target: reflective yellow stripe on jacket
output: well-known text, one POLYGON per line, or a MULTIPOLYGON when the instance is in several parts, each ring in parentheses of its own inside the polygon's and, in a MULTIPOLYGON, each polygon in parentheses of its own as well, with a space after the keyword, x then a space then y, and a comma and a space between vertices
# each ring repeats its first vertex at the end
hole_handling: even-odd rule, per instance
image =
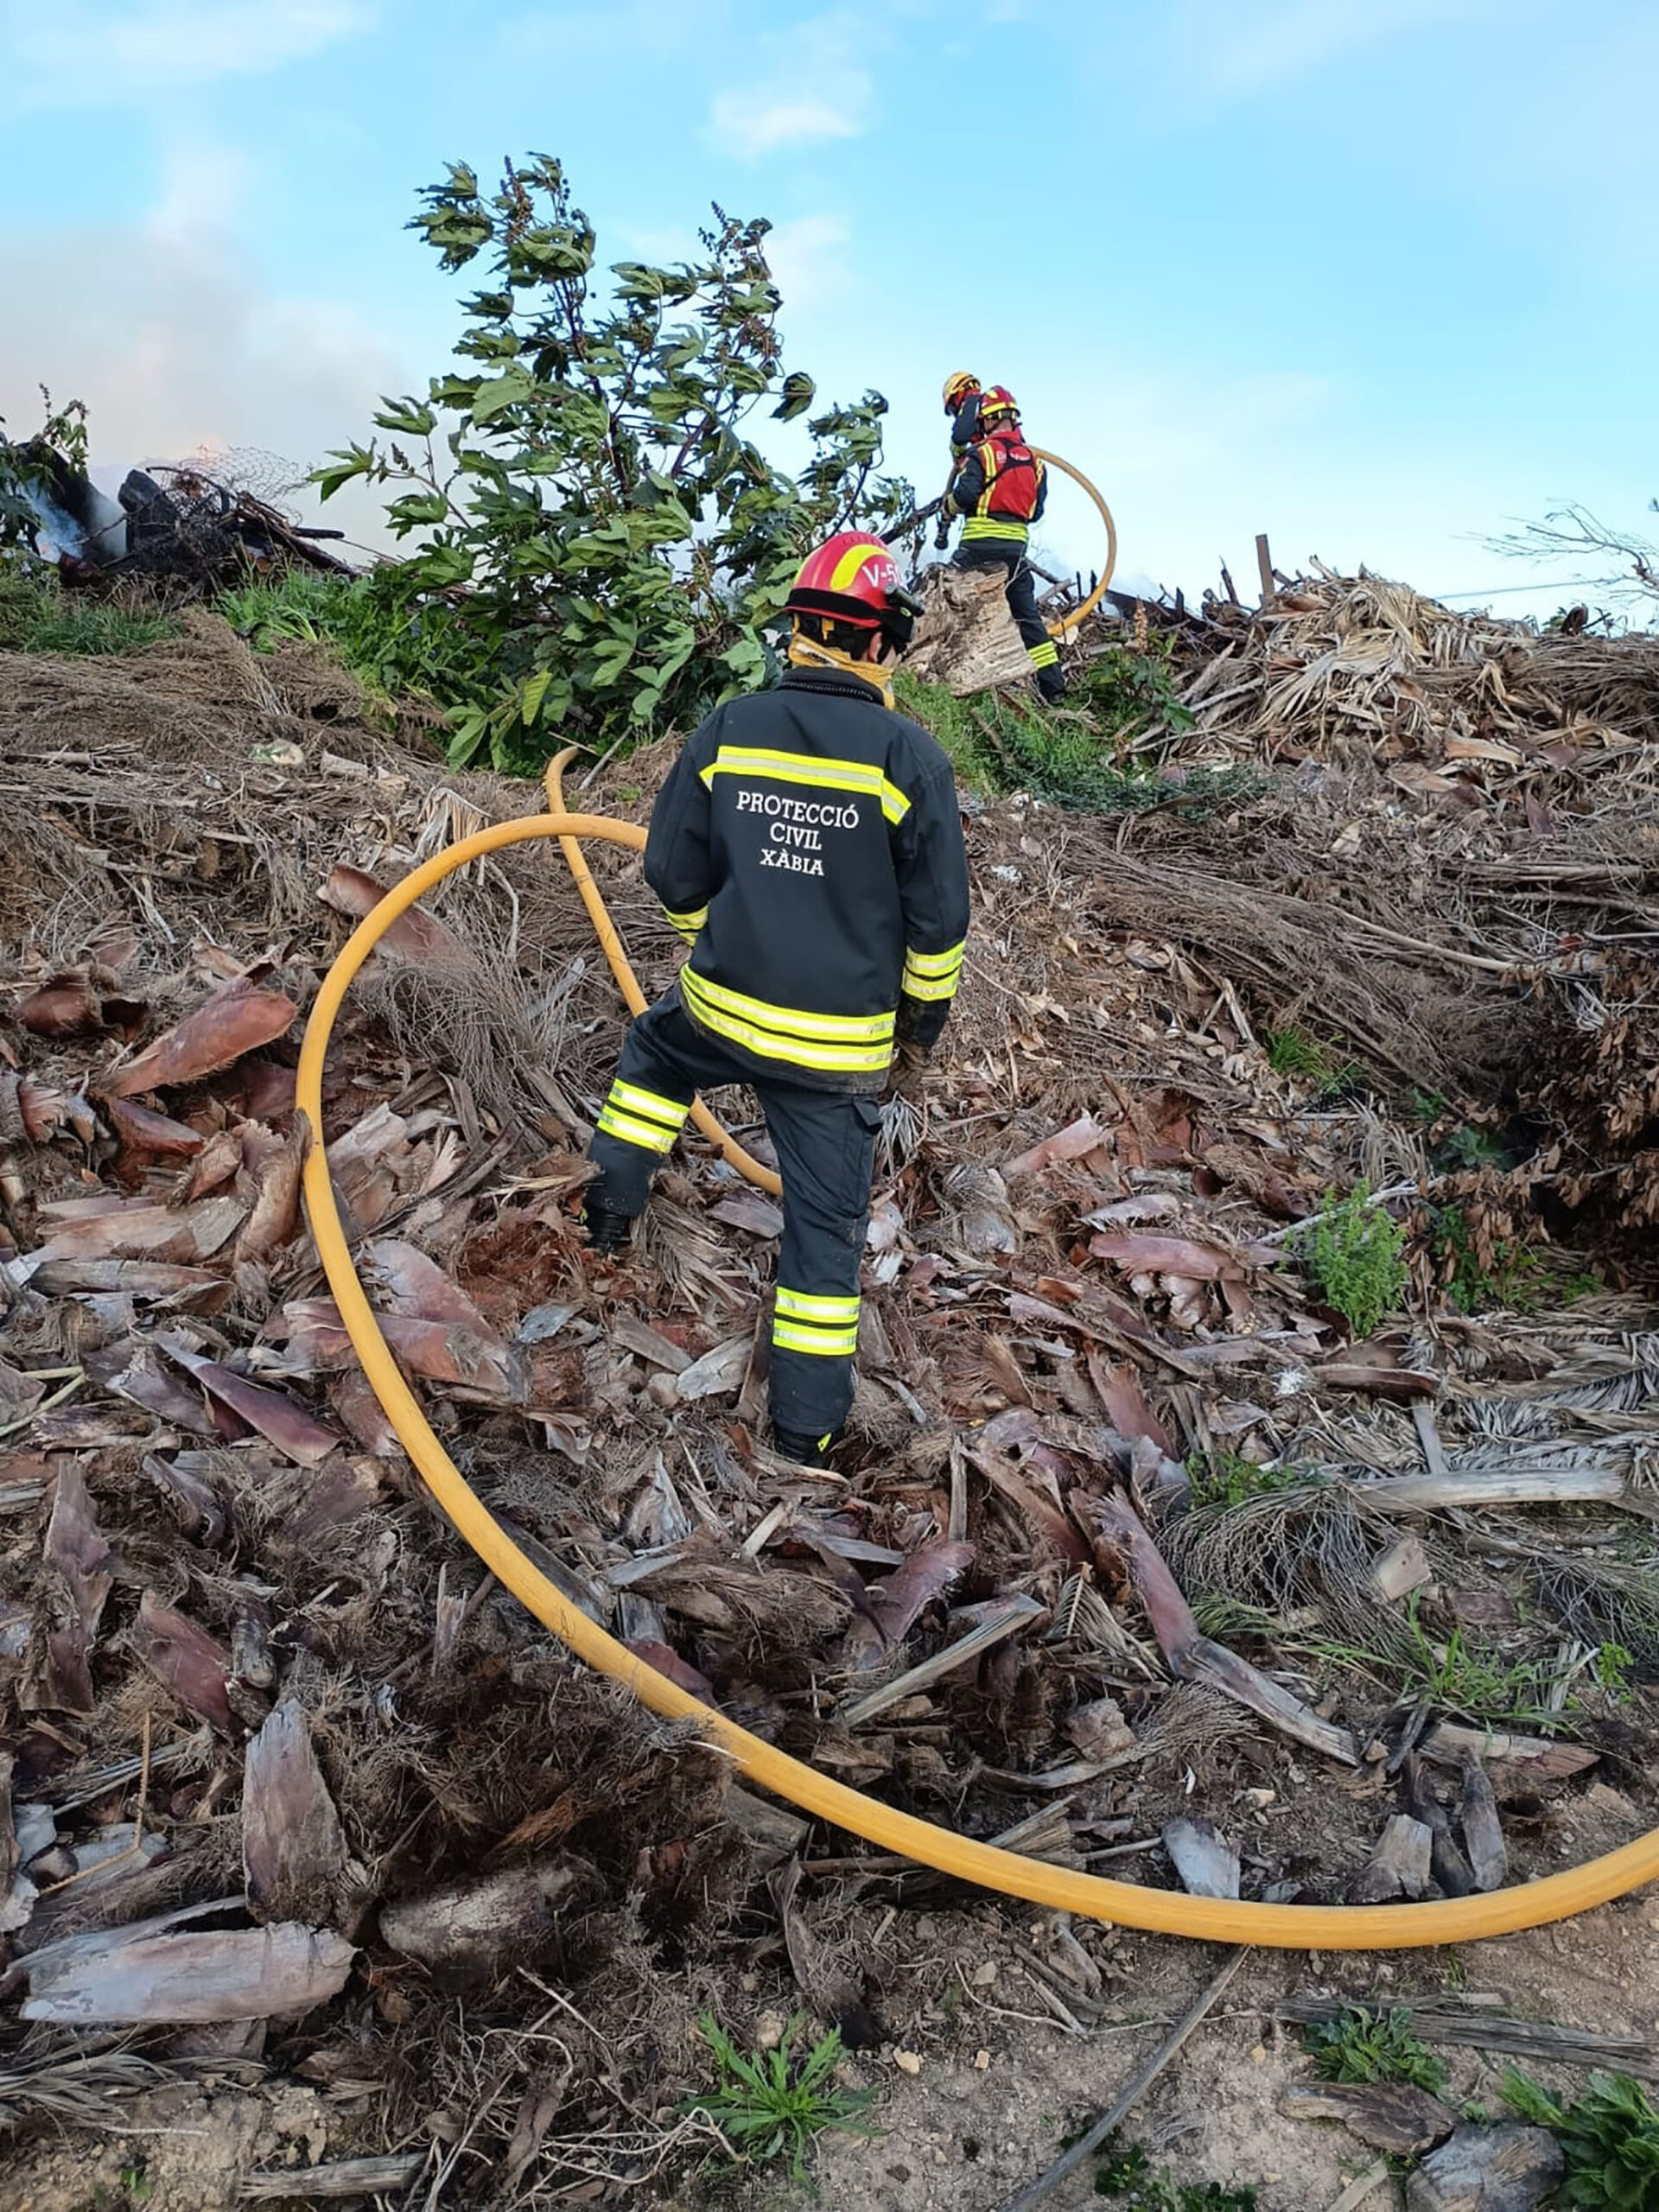
POLYGON ((689 965, 680 970, 679 984, 687 1009, 704 1029, 738 1044, 758 1057, 832 1073, 880 1073, 891 1061, 895 1017, 893 1012, 868 1016, 844 1017, 775 1006, 709 981, 689 965))
POLYGON ((847 791, 877 798, 889 823, 899 823, 910 810, 911 800, 876 765, 768 749, 747 748, 721 745, 713 761, 700 772, 700 780, 712 791, 715 778, 724 774, 847 791))
POLYGON ((709 908, 705 905, 693 912, 677 912, 664 907, 662 912, 671 925, 688 944, 694 944, 707 919, 709 908))
POLYGON ((1028 540, 1029 528, 1027 524, 1011 517, 976 515, 964 519, 961 537, 964 543, 978 540, 998 539, 1026 543, 1028 540))
POLYGON ((965 941, 939 954, 922 954, 907 948, 901 984, 904 994, 920 1001, 947 1001, 953 998, 958 984, 965 952, 965 941))

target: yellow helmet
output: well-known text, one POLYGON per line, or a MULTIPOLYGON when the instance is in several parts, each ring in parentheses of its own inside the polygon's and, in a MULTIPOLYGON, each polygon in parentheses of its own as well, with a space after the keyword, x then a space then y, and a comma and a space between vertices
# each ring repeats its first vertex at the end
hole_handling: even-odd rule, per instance
POLYGON ((943 390, 944 410, 948 414, 954 414, 964 397, 979 390, 978 378, 970 372, 957 372, 946 378, 943 390))

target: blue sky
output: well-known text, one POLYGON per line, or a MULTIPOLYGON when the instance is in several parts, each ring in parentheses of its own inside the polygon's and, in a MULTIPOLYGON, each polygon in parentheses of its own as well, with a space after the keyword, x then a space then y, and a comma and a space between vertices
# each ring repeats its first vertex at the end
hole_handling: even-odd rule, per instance
MULTIPOLYGON (((1570 497, 1638 531, 1658 483, 1651 391, 1659 339, 1659 169, 1651 158, 1659 25, 1655 0, 899 0, 886 10, 718 0, 622 0, 550 8, 446 0, 0 0, 0 130, 8 155, 0 215, 0 415, 31 428, 38 380, 91 401, 95 456, 106 465, 214 446, 264 448, 302 464, 364 431, 378 391, 423 387, 455 334, 454 285, 404 226, 418 188, 461 156, 489 176, 509 151, 560 154, 609 258, 683 251, 710 201, 772 219, 789 354, 830 397, 879 386, 893 403, 892 460, 931 492, 944 467, 941 378, 960 365, 1014 387, 1031 435, 1096 478, 1118 517, 1122 574, 1201 591, 1224 555, 1243 589, 1264 528, 1281 566, 1365 563, 1431 590, 1468 592, 1528 581, 1476 541, 1570 497)), ((1096 544, 1086 508, 1066 489, 1045 533, 1055 554, 1087 564, 1096 544)), ((1566 594, 1548 582, 1494 601, 1500 611, 1550 610, 1566 594)))

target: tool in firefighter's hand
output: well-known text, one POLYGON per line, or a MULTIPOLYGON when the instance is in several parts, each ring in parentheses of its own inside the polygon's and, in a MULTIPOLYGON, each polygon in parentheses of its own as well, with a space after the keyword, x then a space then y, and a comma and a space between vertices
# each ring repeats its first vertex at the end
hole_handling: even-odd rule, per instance
POLYGON ((947 516, 941 516, 934 537, 935 550, 942 551, 947 550, 950 542, 951 530, 951 519, 947 516))
POLYGON ((897 524, 884 532, 886 539, 890 545, 901 541, 912 535, 940 512, 944 502, 944 493, 914 511, 897 524))

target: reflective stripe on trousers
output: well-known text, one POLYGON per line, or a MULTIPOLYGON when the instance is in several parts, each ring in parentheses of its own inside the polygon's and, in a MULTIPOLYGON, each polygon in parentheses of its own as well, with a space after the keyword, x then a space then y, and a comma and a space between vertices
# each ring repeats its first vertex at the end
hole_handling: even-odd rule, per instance
POLYGON ((672 992, 634 1020, 625 1041, 616 1078, 589 1151, 599 1173, 588 1193, 589 1204, 632 1218, 643 1211, 664 1146, 606 1124, 614 1099, 622 1117, 673 1141, 667 1115, 688 1110, 693 1093, 736 1081, 748 1082, 759 1095, 784 1185, 776 1300, 771 1337, 770 1403, 774 1426, 816 1437, 840 1429, 851 1405, 859 1313, 859 1284, 880 1109, 874 1099, 756 1077, 728 1058, 718 1038, 699 1029, 672 992), (656 1116, 645 1115, 641 1101, 655 1102, 656 1116))

